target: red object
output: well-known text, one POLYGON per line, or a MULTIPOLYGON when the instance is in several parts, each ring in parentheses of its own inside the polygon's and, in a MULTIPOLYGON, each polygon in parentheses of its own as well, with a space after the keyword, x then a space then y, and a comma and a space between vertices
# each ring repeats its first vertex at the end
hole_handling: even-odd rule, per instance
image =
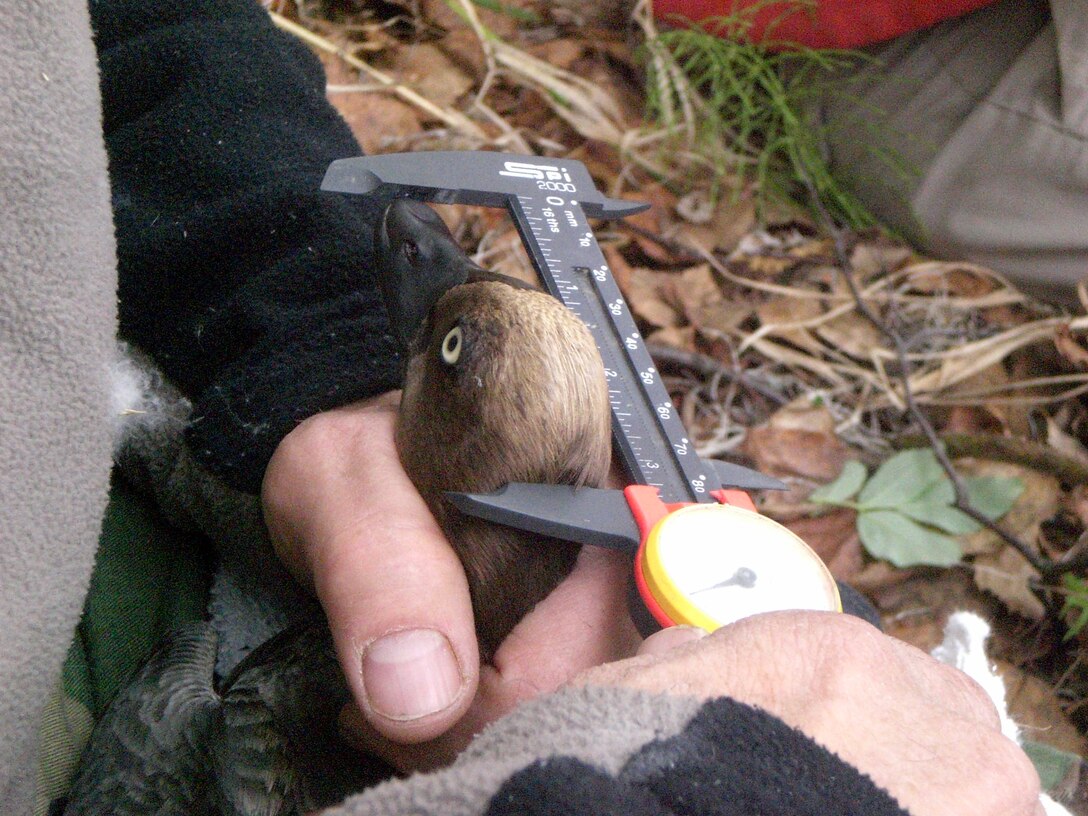
MULTIPOLYGON (((817 0, 814 8, 800 5, 795 0, 769 3, 754 13, 753 27, 748 31, 748 39, 759 41, 765 37, 776 44, 797 44, 818 48, 854 48, 879 42, 932 26, 944 20, 957 17, 991 4, 996 0, 817 0)), ((756 4, 759 0, 654 0, 655 16, 665 21, 673 14, 694 21, 726 16, 756 4)))
MULTIPOLYGON (((657 488, 646 485, 630 485, 623 490, 640 533, 640 543, 634 562, 634 576, 638 591, 652 617, 665 629, 676 624, 656 601, 646 581, 642 568, 643 553, 649 533, 660 520, 673 511, 691 505, 692 502, 666 503, 661 500, 657 488)), ((710 494, 720 504, 731 505, 758 512, 748 492, 732 489, 712 490, 710 494)))

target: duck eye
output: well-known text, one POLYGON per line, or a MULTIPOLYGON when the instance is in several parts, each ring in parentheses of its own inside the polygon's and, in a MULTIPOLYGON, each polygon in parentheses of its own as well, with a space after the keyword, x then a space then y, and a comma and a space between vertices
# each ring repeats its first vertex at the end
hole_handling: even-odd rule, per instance
POLYGON ((453 365, 457 363, 460 357, 463 343, 462 338, 462 330, 460 326, 456 326, 448 332, 443 340, 441 347, 441 355, 443 360, 446 364, 453 365))
POLYGON ((404 256, 408 263, 412 265, 416 264, 419 254, 419 249, 416 243, 410 240, 406 240, 402 242, 401 249, 404 256))

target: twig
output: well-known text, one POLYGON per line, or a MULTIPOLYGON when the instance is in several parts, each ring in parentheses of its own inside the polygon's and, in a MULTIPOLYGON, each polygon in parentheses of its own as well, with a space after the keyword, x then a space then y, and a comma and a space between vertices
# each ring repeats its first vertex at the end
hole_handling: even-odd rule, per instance
MULTIPOLYGON (((903 339, 894 331, 871 309, 859 289, 853 273, 853 266, 846 248, 844 234, 831 217, 814 185, 802 174, 814 210, 823 227, 832 238, 835 254, 842 278, 855 302, 858 312, 876 328, 893 345, 899 365, 898 379, 901 385, 903 402, 907 411, 917 424, 954 488, 954 506, 966 514, 983 527, 991 531, 1024 557, 1046 582, 1056 580, 1055 564, 1034 551, 1028 544, 976 509, 970 500, 965 483, 953 464, 946 449, 932 424, 916 402, 911 384, 911 364, 903 339)), ((1051 612, 1058 612, 1047 592, 1040 592, 1040 599, 1051 612)))
POLYGON ((760 395, 778 405, 785 405, 789 400, 765 385, 754 380, 743 373, 723 366, 721 362, 712 357, 696 352, 690 352, 659 344, 647 344, 647 350, 656 361, 692 369, 704 376, 717 376, 740 385, 760 395))
POLYGON ((325 38, 273 11, 268 11, 274 24, 281 29, 297 37, 313 47, 336 56, 370 77, 406 102, 417 107, 436 118, 455 130, 486 142, 488 138, 484 131, 461 113, 437 105, 383 72, 376 69, 325 38))
POLYGON ((703 262, 704 258, 692 251, 690 247, 683 243, 666 237, 636 224, 623 220, 617 220, 611 225, 617 230, 630 233, 654 242, 672 255, 675 263, 682 265, 690 265, 703 262))
MULTIPOLYGON (((948 433, 939 435, 940 441, 947 451, 950 458, 973 457, 1018 464, 1053 476, 1066 484, 1088 484, 1088 466, 1048 446, 1026 440, 989 434, 948 433)), ((929 443, 920 434, 903 435, 894 441, 896 448, 911 448, 920 447, 929 443)))

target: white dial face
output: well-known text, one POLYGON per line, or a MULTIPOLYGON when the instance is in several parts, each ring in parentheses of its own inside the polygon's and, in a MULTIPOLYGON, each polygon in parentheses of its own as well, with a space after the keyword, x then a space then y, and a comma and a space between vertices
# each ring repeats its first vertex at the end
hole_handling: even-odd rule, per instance
POLYGON ((653 573, 654 583, 672 610, 700 626, 699 615, 703 615, 719 626, 762 612, 789 609, 839 611, 839 598, 836 583, 821 560, 796 534, 770 518, 740 508, 723 505, 693 505, 669 514, 656 529, 655 552, 647 552, 646 570, 653 573))

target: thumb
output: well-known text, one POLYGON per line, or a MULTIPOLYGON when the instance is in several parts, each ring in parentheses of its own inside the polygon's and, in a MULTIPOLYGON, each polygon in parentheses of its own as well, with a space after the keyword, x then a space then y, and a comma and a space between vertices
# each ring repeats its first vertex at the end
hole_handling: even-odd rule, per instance
POLYGON ((412 743, 431 739, 448 730, 464 713, 474 697, 479 675, 479 659, 467 582, 461 564, 399 462, 394 443, 395 397, 379 398, 316 415, 297 427, 280 444, 267 469, 262 492, 266 521, 276 550, 293 573, 312 587, 325 610, 345 677, 360 708, 376 731, 395 742, 412 743))

